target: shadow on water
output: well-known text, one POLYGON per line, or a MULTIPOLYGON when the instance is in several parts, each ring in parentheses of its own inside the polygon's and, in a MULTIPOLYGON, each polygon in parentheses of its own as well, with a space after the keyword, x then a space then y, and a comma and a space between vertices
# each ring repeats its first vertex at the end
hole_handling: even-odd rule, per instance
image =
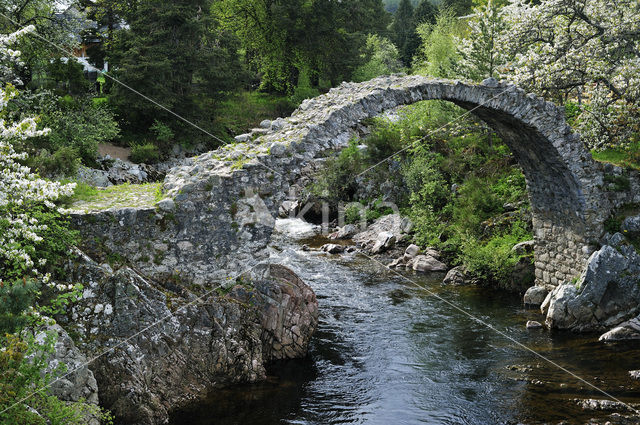
MULTIPOLYGON (((278 363, 270 366, 268 379, 265 383, 215 390, 206 402, 174 414, 171 423, 196 425, 229 424, 440 424, 533 424, 552 423, 583 424, 596 417, 601 423, 610 418, 611 411, 584 411, 577 405, 576 399, 605 399, 604 395, 513 343, 489 328, 425 292, 357 255, 331 256, 313 252, 302 252, 299 246, 280 241, 279 249, 274 249, 273 259, 291 268, 316 291, 320 304, 320 322, 306 359, 278 363)), ((441 285, 442 275, 410 275, 412 279, 482 320, 626 402, 640 403, 640 382, 631 380, 627 371, 640 368, 640 346, 633 344, 603 346, 596 337, 525 330, 526 320, 541 320, 538 312, 523 310, 519 297, 479 287, 445 287, 441 285)))

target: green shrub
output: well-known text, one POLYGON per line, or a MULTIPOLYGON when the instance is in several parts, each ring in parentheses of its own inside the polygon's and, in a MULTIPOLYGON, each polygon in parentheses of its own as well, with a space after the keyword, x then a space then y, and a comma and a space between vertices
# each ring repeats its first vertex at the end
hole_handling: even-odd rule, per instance
POLYGON ((28 158, 27 163, 29 166, 38 171, 39 174, 47 176, 57 175, 72 176, 76 174, 82 161, 76 149, 70 146, 63 146, 58 149, 52 154, 46 149, 41 150, 37 155, 28 158))
POLYGON ((0 302, 0 335, 12 334, 25 326, 28 321, 28 316, 26 313, 29 306, 33 305, 41 285, 36 281, 26 278, 22 280, 7 281, 0 285, 0 298, 3 302, 0 302))
POLYGON ((430 151, 426 150, 421 150, 413 155, 403 168, 402 173, 404 177, 407 187, 410 191, 410 201, 413 206, 418 208, 428 206, 433 210, 441 210, 446 204, 450 197, 449 185, 440 170, 439 165, 441 161, 441 156, 430 151))
POLYGON ((57 163, 50 161, 47 165, 50 174, 66 174, 70 171, 69 162, 64 160, 70 158, 70 149, 73 149, 84 164, 90 166, 95 164, 99 144, 113 140, 119 135, 119 128, 112 112, 104 106, 98 106, 89 98, 74 98, 60 103, 59 107, 51 106, 47 107, 41 114, 43 127, 51 128, 50 134, 39 140, 35 146, 36 150, 45 149, 53 154, 62 149, 66 149, 65 153, 60 155, 60 167, 56 170, 53 166, 57 163))
POLYGON ((326 170, 316 183, 315 191, 317 195, 323 196, 328 195, 329 199, 337 201, 347 201, 352 200, 357 190, 356 176, 363 170, 364 161, 364 157, 358 146, 358 139, 352 139, 347 147, 343 149, 337 158, 332 158, 327 161, 326 170))
POLYGON ((522 241, 531 239, 532 236, 526 231, 525 226, 521 223, 515 223, 510 233, 494 237, 484 242, 472 236, 468 235, 462 240, 462 248, 460 258, 461 262, 467 271, 474 276, 484 281, 493 282, 498 282, 505 281, 513 270, 520 257, 519 255, 512 251, 513 246, 522 241))
MULTIPOLYGON (((344 212, 345 214, 345 224, 356 224, 360 223, 363 219, 363 215, 365 214, 364 205, 357 203, 352 203, 346 207, 344 212)), ((364 217, 366 220, 366 215, 364 217)))
POLYGON ((157 120, 154 120, 154 124, 150 127, 150 131, 155 134, 157 140, 164 143, 172 141, 174 139, 175 135, 169 126, 157 120))
POLYGON ((312 87, 308 68, 303 68, 300 72, 298 79, 298 83, 293 93, 290 98, 291 102, 295 105, 301 104, 304 100, 318 96, 320 93, 317 89, 312 87))
POLYGON ((152 143, 148 143, 134 144, 131 148, 131 152, 129 157, 132 162, 137 163, 141 163, 152 164, 156 162, 160 159, 160 153, 158 147, 152 143))

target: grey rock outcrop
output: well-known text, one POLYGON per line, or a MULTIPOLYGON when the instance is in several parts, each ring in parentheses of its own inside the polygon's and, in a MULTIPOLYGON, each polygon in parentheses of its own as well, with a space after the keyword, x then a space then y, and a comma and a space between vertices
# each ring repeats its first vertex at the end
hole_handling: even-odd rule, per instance
POLYGON ((229 284, 226 288, 202 288, 195 294, 177 281, 160 283, 143 276, 131 268, 124 267, 114 272, 107 266, 101 266, 81 254, 72 272, 74 280, 86 283, 82 300, 75 304, 67 316, 57 319, 68 329, 79 335, 78 349, 90 356, 108 351, 90 364, 98 385, 101 405, 114 413, 118 419, 126 423, 147 424, 165 423, 171 411, 206 396, 207 392, 226 384, 257 381, 265 378, 265 364, 273 360, 304 356, 311 336, 317 324, 317 302, 312 290, 286 268, 279 266, 259 266, 229 284))
MULTIPOLYGON (((632 246, 622 243, 616 247, 605 245, 591 256, 586 269, 576 284, 566 284, 558 286, 548 296, 541 308, 546 315, 546 323, 551 328, 581 331, 603 331, 619 324, 637 315, 640 311, 640 257, 632 246)), ((622 238, 612 238, 619 241, 622 238)))
POLYGON ((640 234, 640 215, 636 216, 634 216, 625 218, 621 226, 621 231, 626 232, 634 234, 640 234))
POLYGON ((52 356, 48 363, 47 371, 50 373, 54 371, 63 363, 65 372, 56 378, 51 386, 51 393, 63 401, 76 402, 83 400, 88 403, 98 405, 98 388, 96 380, 92 372, 87 365, 87 357, 78 349, 69 335, 63 328, 58 325, 54 325, 46 328, 38 337, 43 337, 45 333, 54 332, 56 335, 56 340, 52 356))
POLYGON ((599 340, 606 342, 624 341, 633 340, 640 340, 640 316, 636 318, 623 323, 617 326, 616 327, 600 336, 599 340))

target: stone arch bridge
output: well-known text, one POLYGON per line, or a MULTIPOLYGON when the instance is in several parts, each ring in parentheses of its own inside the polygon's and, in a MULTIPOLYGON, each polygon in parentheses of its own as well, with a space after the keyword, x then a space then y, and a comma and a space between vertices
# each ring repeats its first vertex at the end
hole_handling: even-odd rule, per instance
POLYGON ((76 223, 84 229, 86 248, 99 256, 111 251, 117 252, 144 273, 158 278, 179 277, 197 285, 213 284, 226 276, 230 270, 241 270, 263 254, 273 228, 273 219, 304 164, 327 152, 345 146, 357 124, 386 110, 424 100, 438 99, 452 102, 470 111, 483 120, 499 134, 510 148, 524 171, 530 196, 535 236, 536 278, 539 284, 559 284, 578 276, 603 233, 603 223, 610 213, 613 204, 602 192, 603 168, 594 162, 578 136, 565 122, 563 110, 514 86, 488 80, 479 85, 413 76, 382 77, 363 83, 344 83, 327 94, 304 102, 289 118, 274 120, 269 126, 240 137, 238 142, 189 160, 187 164, 173 169, 165 179, 163 187, 166 198, 156 204, 79 213, 74 216, 76 223))

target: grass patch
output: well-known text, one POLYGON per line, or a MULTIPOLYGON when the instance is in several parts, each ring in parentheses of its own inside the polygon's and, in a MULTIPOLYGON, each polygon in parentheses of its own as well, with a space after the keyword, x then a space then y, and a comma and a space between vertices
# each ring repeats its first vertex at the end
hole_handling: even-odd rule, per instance
POLYGON ((252 128, 257 127, 261 121, 268 119, 272 120, 278 117, 285 117, 290 115, 296 107, 287 97, 264 93, 247 91, 238 94, 220 103, 217 108, 214 123, 216 128, 225 133, 230 137, 247 132, 252 128))
POLYGON ((640 170, 640 142, 636 142, 631 144, 629 148, 626 149, 622 148, 612 148, 599 151, 590 151, 594 160, 605 163, 610 163, 619 167, 640 170))
POLYGON ((99 211, 114 208, 139 207, 152 206, 163 198, 161 183, 131 184, 125 184, 104 188, 98 188, 82 183, 78 183, 76 190, 73 196, 65 200, 65 205, 72 210, 78 210, 87 212, 92 211, 99 211))

